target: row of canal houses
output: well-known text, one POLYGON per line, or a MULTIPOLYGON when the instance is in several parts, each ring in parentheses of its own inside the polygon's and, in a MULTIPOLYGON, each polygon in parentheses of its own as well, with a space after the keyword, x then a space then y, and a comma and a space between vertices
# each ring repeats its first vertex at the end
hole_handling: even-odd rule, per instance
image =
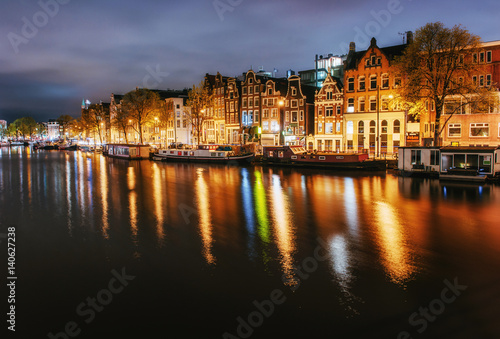
MULTIPOLYGON (((374 37, 367 50, 357 51, 354 43, 350 44, 349 54, 342 57, 329 57, 343 60, 341 67, 328 67, 322 70, 325 77, 319 81, 317 57, 315 70, 299 72, 300 76, 291 74, 286 78, 273 78, 272 73, 249 71, 239 77, 205 74, 204 83, 215 96, 215 105, 207 109, 209 118, 205 123, 202 140, 195 140, 186 115, 190 108, 186 106, 187 91, 157 91, 167 104, 167 116, 172 117, 164 126, 151 126, 146 133, 149 137, 149 142, 167 144, 177 142, 188 144, 196 142, 222 144, 257 142, 263 145, 303 145, 311 150, 339 152, 365 152, 375 155, 396 154, 400 146, 430 145, 434 131, 435 108, 432 102, 425 102, 425 110, 417 120, 392 101, 402 80, 391 70, 391 63, 395 57, 401 55, 413 36, 408 32, 406 43, 400 45, 380 48, 374 37), (309 81, 311 73, 314 81, 309 81)), ((498 108, 475 111, 469 109, 449 117, 445 106, 444 118, 446 125, 442 135, 444 145, 500 145, 500 116, 498 108)), ((497 86, 500 82, 500 40, 482 44, 482 49, 475 58, 475 62, 484 63, 484 73, 474 76, 479 86, 497 86)), ((111 120, 120 107, 122 96, 112 94, 110 108, 111 120)), ((111 131, 111 141, 119 141, 120 137, 117 131, 111 131)))

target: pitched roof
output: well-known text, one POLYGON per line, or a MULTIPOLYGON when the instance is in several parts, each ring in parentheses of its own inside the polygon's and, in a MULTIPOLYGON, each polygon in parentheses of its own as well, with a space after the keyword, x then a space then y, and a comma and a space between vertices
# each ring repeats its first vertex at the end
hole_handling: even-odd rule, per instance
POLYGON ((403 54, 404 51, 408 44, 403 44, 392 46, 385 47, 381 48, 376 45, 376 39, 372 37, 372 41, 370 47, 366 50, 360 51, 356 51, 350 50, 345 63, 345 69, 347 70, 356 69, 358 66, 360 61, 371 48, 378 48, 386 57, 390 61, 394 60, 395 57, 403 54))

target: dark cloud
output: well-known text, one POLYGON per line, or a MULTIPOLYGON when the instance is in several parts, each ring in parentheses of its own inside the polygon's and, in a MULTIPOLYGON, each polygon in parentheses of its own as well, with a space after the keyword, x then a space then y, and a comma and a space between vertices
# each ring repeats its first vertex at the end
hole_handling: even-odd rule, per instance
MULTIPOLYGON (((46 120, 64 114, 78 115, 82 98, 108 101, 111 93, 124 93, 144 84, 144 80, 153 69, 159 69, 162 77, 148 83, 162 89, 190 87, 200 82, 205 73, 219 72, 228 76, 240 75, 252 67, 256 69, 261 66, 269 70, 277 68, 282 76, 287 69, 301 70, 313 68, 314 54, 341 54, 350 41, 361 40, 359 31, 368 38, 375 36, 381 46, 401 43, 401 36, 397 33, 418 28, 428 22, 439 20, 449 26, 460 22, 487 41, 498 39, 499 23, 493 15, 499 11, 498 1, 483 2, 481 6, 471 6, 467 3, 445 1, 441 2, 401 0, 397 5, 400 12, 389 17, 382 17, 389 5, 398 0, 379 1, 301 0, 263 0, 219 1, 238 5, 225 7, 226 11, 217 11, 212 0, 198 0, 173 2, 149 0, 140 2, 127 0, 118 1, 74 0, 60 6, 43 22, 44 17, 38 0, 7 0, 2 2, 0 17, 0 118, 12 119, 18 116, 30 115, 39 120, 46 120), (32 23, 34 19, 44 24, 23 43, 19 44, 17 54, 8 38, 13 34, 21 36, 26 20, 32 23), (378 30, 370 31, 370 22, 378 23, 378 30)), ((58 0, 42 0, 41 3, 54 4, 58 0)), ((358 48, 367 47, 359 43, 358 48)))

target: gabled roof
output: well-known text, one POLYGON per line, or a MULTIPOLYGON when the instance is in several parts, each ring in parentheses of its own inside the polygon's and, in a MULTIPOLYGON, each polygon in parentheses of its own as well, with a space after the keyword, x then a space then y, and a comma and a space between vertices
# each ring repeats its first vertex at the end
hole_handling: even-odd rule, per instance
POLYGON ((404 44, 386 47, 381 48, 376 45, 376 39, 372 38, 370 47, 366 50, 357 52, 353 50, 350 50, 345 63, 345 70, 357 69, 360 62, 365 56, 368 51, 373 48, 379 49, 385 56, 389 61, 393 61, 396 56, 402 55, 404 51, 408 44, 404 44))

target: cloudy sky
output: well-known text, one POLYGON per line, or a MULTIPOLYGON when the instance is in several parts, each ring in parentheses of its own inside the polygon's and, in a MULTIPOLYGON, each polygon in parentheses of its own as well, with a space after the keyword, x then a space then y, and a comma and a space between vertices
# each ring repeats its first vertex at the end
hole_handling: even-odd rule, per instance
POLYGON ((419 28, 429 22, 440 21, 449 27, 460 23, 485 41, 500 40, 499 0, 467 1, 401 0, 359 0, 355 1, 333 0, 190 0, 183 1, 131 0, 112 1, 98 0, 2 0, 0 15, 0 119, 11 121, 20 116, 31 116, 40 121, 66 114, 78 117, 82 99, 109 101, 110 93, 122 94, 137 87, 182 89, 199 83, 206 72, 234 76, 239 75, 251 68, 277 69, 280 77, 288 68, 296 71, 314 68, 314 54, 344 54, 350 41, 355 41, 358 50, 366 49, 370 36, 375 36, 380 47, 402 43, 401 33, 419 28))

